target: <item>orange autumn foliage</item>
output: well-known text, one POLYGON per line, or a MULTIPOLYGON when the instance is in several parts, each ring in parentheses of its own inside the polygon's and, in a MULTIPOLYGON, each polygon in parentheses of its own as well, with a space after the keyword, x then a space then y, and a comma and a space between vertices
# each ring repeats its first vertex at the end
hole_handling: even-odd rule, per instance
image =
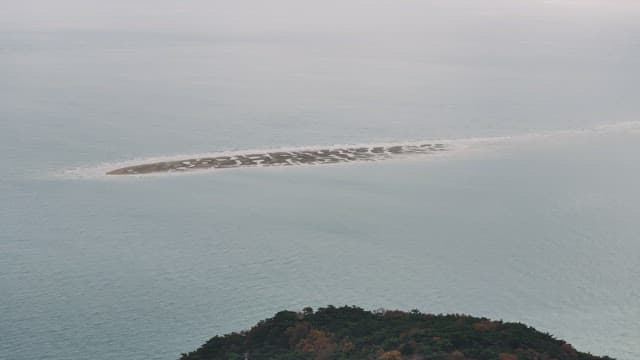
POLYGON ((300 322, 290 327, 285 331, 285 335, 289 338, 289 344, 292 349, 295 349, 300 341, 308 335, 312 328, 311 324, 307 322, 300 322))
POLYGON ((337 350, 337 344, 333 342, 329 335, 323 331, 314 329, 309 332, 307 336, 296 345, 297 350, 307 353, 311 353, 314 355, 314 359, 320 360, 329 359, 333 353, 337 350))
POLYGON ((393 350, 391 351, 385 352, 380 355, 378 359, 381 360, 402 360, 402 355, 399 351, 395 350, 393 350))
POLYGON ((355 349, 355 345, 350 341, 348 340, 344 340, 342 344, 342 352, 343 352, 347 353, 352 351, 355 349))
POLYGON ((508 353, 500 353, 499 356, 499 360, 518 360, 518 358, 516 355, 508 353))
POLYGON ((452 352, 451 352, 448 357, 448 360, 464 360, 466 359, 464 355, 461 351, 456 350, 452 352))
POLYGON ((481 321, 473 324, 472 326, 475 330, 482 331, 487 331, 496 330, 498 327, 499 323, 493 321, 487 320, 483 320, 481 321))

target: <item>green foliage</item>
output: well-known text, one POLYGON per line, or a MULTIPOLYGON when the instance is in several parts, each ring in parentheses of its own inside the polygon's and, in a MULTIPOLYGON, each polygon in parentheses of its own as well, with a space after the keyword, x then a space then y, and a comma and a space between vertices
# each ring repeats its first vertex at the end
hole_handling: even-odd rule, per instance
POLYGON ((196 351, 182 355, 181 360, 247 359, 256 360, 268 359, 283 360, 303 359, 314 360, 368 359, 455 360, 471 359, 480 360, 544 360, 548 359, 569 360, 611 359, 578 352, 571 345, 525 325, 516 323, 507 323, 457 314, 443 315, 423 314, 416 310, 409 312, 379 310, 372 312, 356 307, 328 307, 316 310, 307 307, 301 312, 281 311, 272 318, 261 321, 248 331, 213 337, 196 351))

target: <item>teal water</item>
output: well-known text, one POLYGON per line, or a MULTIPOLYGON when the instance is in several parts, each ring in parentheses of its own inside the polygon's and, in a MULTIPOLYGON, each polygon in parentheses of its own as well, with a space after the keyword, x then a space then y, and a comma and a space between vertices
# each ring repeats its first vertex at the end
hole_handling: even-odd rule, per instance
POLYGON ((3 185, 3 209, 2 274, 3 358, 83 358, 89 352, 100 358, 169 359, 200 344, 212 334, 242 329, 279 310, 331 304, 357 304, 370 308, 416 308, 431 312, 465 312, 531 324, 566 339, 582 349, 632 359, 638 354, 638 265, 637 220, 640 213, 639 168, 635 159, 640 133, 601 137, 541 149, 535 146, 472 157, 341 166, 232 170, 212 174, 134 179, 119 181, 30 179, 3 185))
POLYGON ((12 19, 0 27, 0 149, 3 171, 0 194, 0 359, 27 359, 174 359, 216 334, 243 329, 279 310, 344 304, 435 312, 460 312, 527 323, 569 341, 578 349, 628 360, 640 357, 640 310, 640 224, 639 105, 637 101, 638 13, 635 4, 621 1, 610 7, 596 0, 582 6, 567 1, 520 8, 495 1, 486 9, 459 0, 447 6, 431 4, 412 16, 411 6, 376 5, 360 23, 349 6, 346 18, 333 18, 330 5, 316 16, 333 19, 328 26, 300 9, 298 21, 253 17, 251 26, 239 26, 235 16, 245 10, 226 5, 224 16, 208 13, 216 26, 201 29, 167 21, 154 28, 88 21, 59 28, 48 17, 42 26, 12 19), (101 175, 103 170, 133 159, 243 149, 447 139, 462 149, 447 156, 333 166, 239 169, 182 176, 158 176, 111 179, 101 175))

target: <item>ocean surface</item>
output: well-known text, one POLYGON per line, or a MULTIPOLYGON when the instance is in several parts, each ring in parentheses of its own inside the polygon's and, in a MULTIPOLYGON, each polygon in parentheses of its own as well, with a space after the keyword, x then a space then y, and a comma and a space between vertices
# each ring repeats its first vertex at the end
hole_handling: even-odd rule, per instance
POLYGON ((67 0, 55 9, 8 9, 0 22, 0 360, 122 359, 175 359, 217 334, 244 329, 280 310, 343 304, 438 313, 463 313, 522 322, 571 342, 577 349, 627 360, 640 358, 640 58, 640 5, 633 1, 492 1, 268 2, 188 2, 180 9, 163 0, 149 9, 143 1, 75 7, 67 0), (334 165, 231 169, 177 175, 109 177, 103 173, 126 164, 216 152, 443 139, 456 148, 444 154, 385 161, 334 165))

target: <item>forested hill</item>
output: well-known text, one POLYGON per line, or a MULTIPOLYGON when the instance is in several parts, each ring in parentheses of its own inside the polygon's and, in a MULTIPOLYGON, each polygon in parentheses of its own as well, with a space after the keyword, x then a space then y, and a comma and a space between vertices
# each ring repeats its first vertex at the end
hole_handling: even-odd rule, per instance
POLYGON ((497 321, 463 315, 439 315, 423 314, 419 312, 381 311, 370 312, 357 307, 336 307, 330 306, 314 311, 308 307, 301 312, 284 311, 277 313, 274 317, 260 322, 248 331, 214 337, 196 351, 182 355, 181 360, 238 359, 258 360, 263 359, 373 359, 388 360, 411 359, 457 360, 470 359, 514 360, 577 359, 612 359, 578 352, 570 344, 522 324, 497 321))

